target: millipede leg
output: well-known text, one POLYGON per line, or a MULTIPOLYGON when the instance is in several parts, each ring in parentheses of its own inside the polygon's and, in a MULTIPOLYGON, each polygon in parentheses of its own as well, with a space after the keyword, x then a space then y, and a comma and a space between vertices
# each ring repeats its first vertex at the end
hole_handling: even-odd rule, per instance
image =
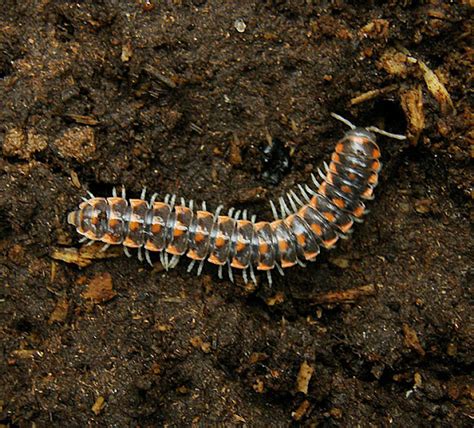
POLYGON ((113 197, 117 197, 117 193, 115 185, 112 190, 112 195, 113 197))
POLYGON ((249 265, 250 271, 250 276, 254 284, 257 285, 257 281, 255 275, 252 264, 249 265))
POLYGON ((280 208, 281 210, 282 216, 281 216, 282 218, 286 217, 286 216, 291 214, 291 212, 287 206, 285 202, 283 197, 279 197, 280 208))
POLYGON ((304 205, 304 202, 302 201, 301 200, 296 194, 293 190, 290 190, 290 192, 292 196, 299 205, 300 207, 304 205))
POLYGON ((271 207, 272 213, 274 217, 275 220, 278 220, 279 219, 277 211, 275 206, 272 200, 269 201, 271 207))
POLYGON ((277 263, 275 265, 277 269, 281 276, 284 276, 284 272, 281 266, 277 263))
POLYGON ((82 243, 88 240, 89 239, 85 236, 83 236, 80 240, 79 238, 79 243, 82 243))
POLYGON ((196 260, 193 259, 189 264, 187 270, 188 273, 191 272, 195 264, 196 260))
POLYGON ((321 169, 322 168, 318 168, 317 171, 321 178, 324 180, 326 179, 326 176, 321 169))
POLYGON ((101 248, 100 252, 105 252, 110 246, 110 244, 106 244, 101 248))
POLYGON ((154 206, 153 205, 155 201, 158 196, 158 193, 155 193, 151 196, 150 201, 150 206, 154 206))
POLYGON ((151 260, 150 253, 148 249, 145 249, 145 258, 148 263, 152 268, 153 266, 153 264, 151 260))
POLYGON ((291 206, 293 210, 293 212, 296 212, 297 211, 297 207, 295 203, 292 198, 292 195, 290 193, 286 193, 288 194, 286 195, 291 206))
POLYGON ((311 174, 311 178, 313 182, 317 189, 318 188, 320 187, 320 183, 317 180, 314 174, 312 172, 311 174))
POLYGON ((297 184, 298 188, 302 196, 308 204, 310 202, 310 198, 308 194, 306 192, 304 188, 301 184, 297 184))
POLYGON ((88 189, 86 192, 91 199, 94 199, 95 197, 92 192, 91 193, 88 189))
POLYGON ((230 279, 232 283, 234 283, 233 272, 232 273, 232 268, 229 262, 228 265, 228 271, 229 279, 230 279))
POLYGON ((298 259, 296 260, 298 265, 302 267, 307 267, 305 266, 307 265, 300 260, 298 259))
POLYGON ((271 270, 267 270, 266 273, 267 271, 267 277, 270 288, 272 285, 272 281, 271 270))
POLYGON ((242 272, 243 280, 246 285, 248 283, 247 270, 248 269, 244 269, 242 272))
POLYGON ((173 255, 169 264, 169 268, 172 269, 174 269, 177 265, 180 259, 180 256, 178 255, 173 255))
POLYGON ((165 266, 164 253, 166 252, 162 251, 160 253, 160 261, 161 265, 165 268, 165 266))
POLYGON ((317 192, 316 192, 310 188, 306 183, 305 185, 305 189, 310 195, 315 196, 317 195, 317 192))
POLYGON ((143 262, 142 247, 139 247, 137 253, 138 260, 141 262, 143 262))
POLYGON ((222 266, 223 265, 219 265, 218 270, 218 275, 219 279, 223 279, 222 266))
POLYGON ((172 210, 175 204, 176 200, 176 196, 174 193, 171 197, 170 202, 170 204, 169 204, 171 208, 171 210, 172 210))
POLYGON ((356 127, 355 125, 351 123, 348 119, 346 119, 343 117, 337 114, 332 112, 331 115, 334 118, 340 121, 352 129, 355 129, 356 127))
POLYGON ((200 276, 201 275, 204 264, 205 259, 202 259, 198 267, 197 272, 197 276, 200 276))
POLYGON ((145 200, 146 192, 146 187, 147 186, 143 187, 141 194, 140 199, 145 200))
POLYGON ((122 199, 126 199, 126 191, 124 186, 123 185, 121 191, 122 199))
POLYGON ((130 258, 132 256, 127 247, 125 246, 124 245, 123 250, 125 255, 130 258))

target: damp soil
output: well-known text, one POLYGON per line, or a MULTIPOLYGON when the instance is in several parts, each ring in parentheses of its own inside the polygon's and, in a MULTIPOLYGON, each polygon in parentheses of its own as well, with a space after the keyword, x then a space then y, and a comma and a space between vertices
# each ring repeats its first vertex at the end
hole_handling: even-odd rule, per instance
POLYGON ((4 1, 0 17, 0 426, 205 426, 214 424, 258 426, 472 426, 472 188, 472 95, 468 80, 472 65, 470 1, 346 1, 102 1, 4 1), (414 114, 425 118, 407 142, 379 137, 384 165, 367 220, 333 251, 322 251, 316 262, 274 274, 272 287, 262 275, 256 288, 218 278, 215 268, 206 265, 201 277, 187 272, 185 259, 167 273, 155 257, 153 267, 115 252, 81 248, 77 234, 67 223, 67 215, 88 192, 109 197, 114 186, 125 186, 130 197, 138 197, 144 187, 164 198, 167 192, 215 207, 246 209, 261 219, 272 219, 268 202, 303 184, 329 156, 347 127, 329 116, 334 111, 362 126, 374 125, 400 134, 417 127, 414 114), (448 95, 430 89, 416 60, 424 61, 448 95))

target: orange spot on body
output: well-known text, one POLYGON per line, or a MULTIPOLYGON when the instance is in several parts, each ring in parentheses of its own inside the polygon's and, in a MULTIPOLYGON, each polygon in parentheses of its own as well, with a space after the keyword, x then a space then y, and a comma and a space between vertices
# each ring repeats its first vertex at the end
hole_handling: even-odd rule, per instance
POLYGON ((182 253, 182 251, 179 251, 177 247, 171 244, 167 246, 166 251, 168 253, 174 255, 181 255, 182 253))
POLYGON ((301 234, 296 235, 297 242, 302 246, 304 246, 306 242, 306 237, 303 233, 299 233, 301 234))
POLYGON ((161 224, 155 223, 154 222, 151 226, 151 233, 157 235, 155 234, 159 234, 161 232, 162 228, 161 224))
POLYGON ((237 252, 239 252, 243 251, 246 247, 247 246, 246 242, 242 240, 238 240, 236 243, 236 247, 235 247, 237 252))
POLYGON ((263 263, 259 263, 257 266, 257 270, 262 270, 264 271, 269 270, 273 268, 273 266, 270 266, 263 263))
POLYGON ((330 212, 324 212, 323 214, 326 219, 330 222, 331 222, 331 223, 335 221, 335 216, 330 212))
POLYGON ((132 248, 137 248, 140 246, 137 243, 128 237, 125 239, 122 244, 127 247, 132 248))
POLYGON ((289 246, 288 242, 286 240, 282 239, 280 239, 278 243, 279 249, 282 252, 286 252, 288 250, 289 246))
POLYGON ((115 238, 110 234, 106 234, 102 236, 101 241, 107 244, 115 244, 119 242, 120 241, 116 238, 115 238))
POLYGON ((222 235, 219 235, 215 240, 215 247, 219 248, 223 247, 226 243, 226 241, 222 235))
POLYGON ((186 256, 194 260, 201 260, 205 257, 199 257, 199 256, 196 251, 197 250, 191 249, 187 252, 186 256))
POLYGON ((342 184, 341 189, 344 193, 352 193, 352 189, 347 185, 343 185, 342 184))
POLYGON ((225 261, 223 262, 218 259, 214 254, 211 254, 208 259, 209 262, 213 264, 220 265, 226 264, 225 263, 225 261))
POLYGON ((140 226, 141 223, 133 221, 130 221, 129 224, 129 230, 133 232, 137 232, 139 230, 140 226))
POLYGON ((196 243, 200 243, 201 242, 205 239, 206 235, 204 233, 200 232, 196 232, 194 236, 194 240, 196 243))
POLYGON ((247 267, 241 263, 238 259, 234 258, 233 259, 231 263, 231 267, 233 267, 239 269, 244 269, 247 267))
POLYGON ((369 178, 368 182, 370 183, 368 184, 376 185, 378 181, 378 175, 376 174, 372 174, 369 178))
POLYGON ((308 260, 314 261, 314 259, 318 256, 319 252, 315 251, 317 252, 305 252, 304 255, 305 259, 308 260))
POLYGON ((318 190, 318 194, 319 193, 324 196, 326 196, 327 183, 325 182, 323 182, 320 186, 318 190))
POLYGON ((379 149, 378 148, 374 148, 372 152, 372 157, 375 158, 379 158, 381 154, 379 149))
POLYGON ((333 198, 332 201, 335 205, 342 209, 343 208, 345 207, 345 203, 343 199, 339 198, 333 198))
POLYGON ((144 246, 147 250, 155 252, 159 251, 159 249, 153 242, 149 241, 144 246))
POLYGON ((173 232, 173 236, 175 237, 179 237, 183 235, 187 230, 188 229, 181 224, 180 225, 176 225, 173 232))
POLYGON ((340 226, 340 230, 344 233, 348 232, 351 228, 353 224, 353 221, 351 221, 345 224, 340 226))
POLYGON ((367 187, 367 190, 363 192, 362 197, 367 198, 371 198, 373 194, 373 189, 369 187, 368 189, 367 187))
POLYGON ((297 263, 295 262, 294 262, 286 260, 281 259, 281 267, 284 268, 288 268, 293 266, 297 263))
POLYGON ((312 231, 319 236, 323 235, 322 234, 322 229, 320 225, 315 223, 314 223, 310 226, 312 230, 312 231))
POLYGON ((266 254, 269 250, 269 245, 265 242, 263 242, 259 244, 259 250, 260 254, 266 254))
POLYGON ((362 216, 364 212, 364 208, 363 206, 359 206, 353 211, 353 215, 358 218, 362 216))
POLYGON ((323 245, 327 248, 329 248, 333 247, 338 240, 338 237, 336 237, 334 238, 329 240, 323 241, 323 245))

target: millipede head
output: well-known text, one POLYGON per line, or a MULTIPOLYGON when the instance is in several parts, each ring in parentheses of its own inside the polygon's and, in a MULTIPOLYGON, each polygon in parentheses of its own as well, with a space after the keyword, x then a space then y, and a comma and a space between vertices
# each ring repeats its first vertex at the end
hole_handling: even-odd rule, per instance
POLYGON ((80 212, 79 210, 75 210, 68 213, 67 220, 68 224, 75 226, 77 228, 80 224, 80 212))

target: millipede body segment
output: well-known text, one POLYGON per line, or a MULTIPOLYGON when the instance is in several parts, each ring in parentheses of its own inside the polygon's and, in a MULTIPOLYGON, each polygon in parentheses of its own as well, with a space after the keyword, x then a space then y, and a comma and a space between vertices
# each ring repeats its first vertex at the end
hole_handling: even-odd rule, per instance
POLYGON ((278 199, 279 211, 271 201, 275 221, 256 222, 254 218, 248 218, 246 211, 241 212, 231 209, 227 215, 221 215, 221 206, 214 213, 207 211, 204 202, 201 209, 195 210, 193 201, 176 203, 176 198, 168 196, 161 202, 156 201, 156 194, 148 201, 144 199, 144 191, 140 199, 126 199, 125 194, 117 196, 115 189, 111 198, 92 197, 82 202, 77 210, 69 213, 68 220, 84 238, 93 241, 101 241, 107 246, 121 244, 129 256, 128 248, 137 248, 140 260, 144 249, 146 260, 151 264, 150 253, 159 252, 162 263, 166 269, 175 267, 180 257, 184 255, 190 259, 189 272, 197 262, 199 275, 205 260, 219 267, 219 275, 221 278, 224 265, 233 281, 233 269, 242 270, 244 281, 248 282, 248 272, 255 283, 255 271, 266 271, 271 283, 271 271, 275 268, 283 275, 283 269, 317 259, 321 247, 332 248, 340 238, 346 237, 354 223, 361 220, 366 211, 363 201, 372 199, 381 166, 379 148, 375 141, 375 135, 366 128, 354 128, 346 133, 336 145, 329 164, 323 170, 319 169, 320 181, 311 175, 314 186, 298 186, 299 196, 293 191, 278 199))

